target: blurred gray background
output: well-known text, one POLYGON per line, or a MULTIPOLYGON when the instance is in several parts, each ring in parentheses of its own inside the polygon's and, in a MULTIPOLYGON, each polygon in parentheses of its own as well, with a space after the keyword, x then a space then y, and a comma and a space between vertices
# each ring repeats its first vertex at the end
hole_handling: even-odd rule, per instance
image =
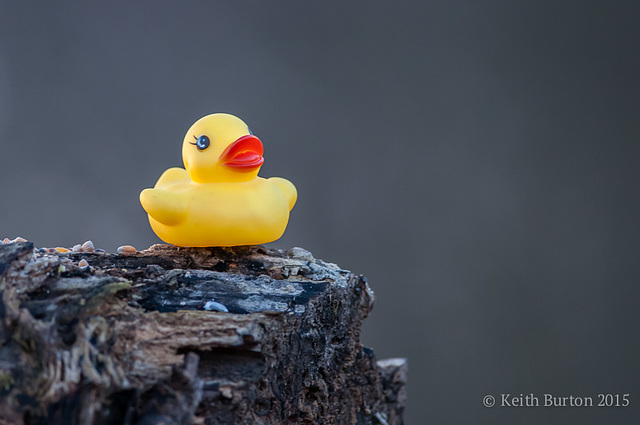
POLYGON ((272 247, 304 246, 320 258, 367 276, 379 299, 366 322, 362 340, 381 358, 404 355, 411 360, 407 424, 603 424, 634 424, 640 416, 640 247, 640 2, 475 1, 449 0, 421 2, 244 1, 240 2, 1 2, 0 16, 0 237, 26 236, 40 247, 75 245, 89 239, 109 252, 126 243, 141 249, 158 242, 137 199, 141 189, 152 186, 165 168, 181 165, 181 144, 185 131, 198 117, 215 112, 230 112, 243 118, 266 145, 262 176, 284 176, 296 184, 300 195, 285 236, 272 247), (482 396, 502 393, 594 397, 599 393, 630 394, 629 408, 484 408, 482 396))

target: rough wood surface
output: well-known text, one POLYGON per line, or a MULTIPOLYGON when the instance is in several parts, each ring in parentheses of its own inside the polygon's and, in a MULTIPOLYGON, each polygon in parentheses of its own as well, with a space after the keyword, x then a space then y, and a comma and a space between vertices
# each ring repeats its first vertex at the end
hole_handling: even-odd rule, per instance
POLYGON ((162 245, 128 255, 78 252, 60 253, 34 248, 31 242, 17 242, 0 246, 0 424, 349 424, 401 424, 405 399, 406 361, 402 358, 376 362, 373 352, 359 342, 361 322, 371 310, 375 298, 364 278, 313 258, 310 253, 297 247, 288 251, 268 250, 263 247, 210 248, 184 248, 162 245))

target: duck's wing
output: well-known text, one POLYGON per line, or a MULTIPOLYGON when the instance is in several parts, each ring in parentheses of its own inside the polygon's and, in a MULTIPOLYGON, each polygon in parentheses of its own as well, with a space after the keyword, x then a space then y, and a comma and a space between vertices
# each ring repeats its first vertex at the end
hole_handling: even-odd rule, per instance
POLYGON ((173 192, 155 188, 153 189, 146 189, 141 192, 140 197, 140 201, 143 207, 148 214, 157 221, 169 226, 176 225, 183 221, 186 217, 188 208, 181 196, 173 192))
POLYGON ((297 199, 297 191, 294 185, 289 181, 283 178, 277 177, 272 177, 267 180, 275 184, 280 188, 284 195, 289 205, 289 210, 291 210, 295 204, 297 199))
POLYGON ((173 167, 166 170, 160 177, 153 188, 158 189, 163 189, 177 183, 182 183, 190 181, 189 175, 185 169, 177 167, 173 167))

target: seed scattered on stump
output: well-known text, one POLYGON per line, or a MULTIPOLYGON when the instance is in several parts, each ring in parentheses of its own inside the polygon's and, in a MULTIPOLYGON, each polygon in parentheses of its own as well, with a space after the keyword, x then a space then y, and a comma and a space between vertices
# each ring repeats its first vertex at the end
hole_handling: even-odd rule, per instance
POLYGON ((86 259, 81 259, 78 263, 78 267, 88 267, 89 265, 89 264, 86 259))
POLYGON ((15 239, 11 240, 9 238, 5 238, 2 240, 2 244, 9 244, 17 242, 27 242, 27 239, 20 237, 16 237, 15 239))
POLYGON ((226 306, 213 300, 206 302, 203 308, 208 311, 213 311, 228 312, 228 310, 226 306))
POLYGON ((117 248, 117 253, 122 254, 132 254, 137 252, 136 248, 130 245, 125 245, 117 248))
POLYGON ((81 250, 84 252, 93 252, 94 250, 94 246, 92 242, 93 241, 86 241, 86 242, 82 244, 81 250))

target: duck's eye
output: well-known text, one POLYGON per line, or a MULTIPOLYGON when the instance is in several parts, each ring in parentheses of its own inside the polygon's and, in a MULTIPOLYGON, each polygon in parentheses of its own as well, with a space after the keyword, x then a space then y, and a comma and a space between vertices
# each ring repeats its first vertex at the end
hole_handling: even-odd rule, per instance
POLYGON ((202 151, 206 149, 210 146, 210 140, 206 135, 202 135, 197 138, 197 140, 196 145, 198 149, 198 150, 202 151))

